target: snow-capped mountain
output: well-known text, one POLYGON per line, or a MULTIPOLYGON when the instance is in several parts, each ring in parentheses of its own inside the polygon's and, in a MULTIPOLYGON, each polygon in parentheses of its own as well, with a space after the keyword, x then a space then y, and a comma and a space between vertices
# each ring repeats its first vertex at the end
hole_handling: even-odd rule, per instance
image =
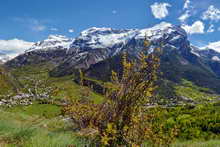
MULTIPOLYGON (((82 68, 87 68, 91 65, 99 62, 105 59, 116 55, 122 51, 127 51, 131 54, 137 55, 137 54, 143 47, 143 41, 146 37, 152 43, 148 52, 152 52, 154 48, 158 47, 158 45, 162 43, 164 45, 164 49, 168 48, 171 50, 175 49, 184 54, 191 53, 197 56, 207 57, 207 56, 215 61, 218 61, 217 57, 220 58, 218 55, 208 55, 208 50, 201 50, 195 47, 190 45, 189 41, 188 41, 186 32, 180 27, 171 24, 169 23, 163 22, 151 28, 141 29, 142 30, 134 29, 125 29, 99 28, 94 27, 88 29, 84 31, 75 39, 71 39, 61 35, 50 35, 47 39, 38 42, 34 44, 31 48, 27 50, 23 56, 28 54, 49 54, 49 56, 54 56, 50 54, 54 54, 58 51, 61 52, 65 52, 64 58, 66 62, 63 64, 67 64, 70 66, 82 68)), ((219 54, 211 49, 210 52, 215 52, 215 54, 219 54)))
POLYGON ((60 35, 49 35, 49 36, 46 40, 40 41, 34 44, 31 48, 26 51, 26 52, 39 51, 51 50, 62 49, 68 49, 73 40, 64 36, 60 35))
POLYGON ((115 55, 119 52, 128 44, 133 40, 134 41, 143 40, 146 38, 152 42, 157 43, 158 40, 167 39, 169 40, 171 44, 177 40, 186 39, 186 34, 184 30, 179 27, 175 26, 172 25, 168 23, 162 22, 162 23, 155 26, 151 28, 143 29, 142 30, 134 29, 118 30, 110 28, 98 28, 94 27, 86 30, 81 33, 70 46, 69 53, 73 53, 86 51, 100 49, 105 49, 108 53, 108 55, 115 55))
POLYGON ((94 27, 86 30, 81 33, 78 37, 74 39, 70 39, 66 37, 58 35, 50 35, 47 39, 40 42, 35 43, 30 49, 26 51, 24 55, 19 56, 10 62, 8 63, 12 63, 14 62, 16 66, 17 59, 20 58, 19 65, 23 65, 28 64, 32 62, 31 55, 42 57, 34 61, 39 63, 43 57, 43 61, 53 59, 59 56, 59 61, 62 61, 62 63, 56 62, 58 70, 62 70, 71 71, 66 69, 83 68, 88 68, 92 65, 104 60, 108 58, 116 55, 123 51, 126 51, 135 56, 143 49, 143 41, 147 38, 151 43, 149 49, 149 53, 151 52, 161 44, 163 44, 163 50, 176 50, 181 53, 187 55, 191 50, 190 44, 187 38, 187 34, 181 27, 177 26, 164 22, 163 22, 153 27, 139 30, 137 29, 125 29, 99 28, 94 27), (26 56, 26 58, 22 57, 26 56))
POLYGON ((33 64, 36 63, 36 64, 45 62, 49 62, 55 65, 57 65, 65 59, 67 50, 72 42, 74 40, 61 35, 50 35, 48 38, 42 41, 40 41, 36 43, 29 49, 25 51, 25 53, 18 56, 12 60, 8 62, 7 61, 8 66, 17 67, 29 64, 33 64))
POLYGON ((15 60, 8 63, 12 63, 17 59, 20 58, 19 65, 24 65, 32 62, 31 55, 37 55, 42 58, 34 61, 37 62, 43 58, 43 60, 50 60, 51 56, 56 58, 58 53, 59 61, 63 62, 60 64, 56 62, 58 66, 58 70, 66 70, 72 72, 66 69, 83 68, 88 68, 92 65, 104 60, 108 58, 116 55, 123 51, 126 51, 135 56, 143 49, 143 42, 146 38, 151 41, 151 45, 149 48, 149 52, 151 52, 161 44, 165 46, 162 48, 171 50, 175 49, 185 54, 189 51, 190 45, 189 41, 187 39, 187 35, 185 31, 180 27, 164 22, 163 22, 153 27, 139 30, 137 29, 126 29, 122 30, 109 28, 95 28, 97 27, 90 28, 82 32, 77 38, 73 39, 69 39, 63 36, 58 35, 54 36, 52 35, 48 37, 48 39, 36 43, 23 55, 18 56, 15 60), (22 57, 26 56, 26 58, 22 57))
POLYGON ((93 27, 82 32, 79 37, 75 38, 67 52, 68 56, 66 58, 64 62, 57 67, 56 71, 63 71, 71 73, 73 71, 67 69, 83 68, 87 69, 92 65, 111 57, 112 57, 124 51, 128 52, 136 57, 143 48, 143 43, 146 37, 151 43, 151 45, 149 48, 149 52, 151 52, 161 44, 164 44, 164 49, 168 48, 171 50, 175 49, 181 52, 187 52, 190 47, 189 41, 187 39, 187 35, 185 31, 181 28, 177 26, 172 25, 168 23, 163 22, 151 28, 149 28, 140 30, 136 29, 129 29, 121 30, 109 28, 97 28, 93 27))
MULTIPOLYGON (((74 73, 77 69, 82 68, 87 71, 88 76, 94 75, 92 77, 99 78, 106 73, 108 76, 112 69, 120 67, 113 65, 119 65, 120 61, 115 58, 123 52, 128 52, 130 56, 137 58, 138 53, 144 49, 144 39, 150 40, 150 44, 148 48, 149 53, 153 52, 155 48, 162 47, 163 54, 161 58, 161 69, 164 73, 164 77, 170 80, 177 82, 183 78, 190 80, 201 86, 206 86, 208 81, 218 81, 218 77, 220 77, 220 53, 210 50, 201 50, 191 45, 188 40, 186 32, 181 27, 163 22, 153 27, 139 30, 140 29, 123 29, 101 28, 95 28, 97 27, 90 28, 82 32, 79 36, 74 39, 69 39, 63 36, 49 36, 47 39, 37 43, 23 54, 6 63, 10 67, 17 67, 29 64, 48 63, 48 62, 53 64, 55 68, 50 73, 51 76, 62 76, 74 73)), ((220 87, 220 81, 210 85, 211 88, 218 89, 215 87, 220 87)))

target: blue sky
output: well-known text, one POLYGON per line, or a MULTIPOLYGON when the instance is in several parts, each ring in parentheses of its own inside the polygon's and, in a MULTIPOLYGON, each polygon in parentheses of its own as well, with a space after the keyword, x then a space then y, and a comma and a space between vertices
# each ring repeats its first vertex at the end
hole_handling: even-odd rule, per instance
POLYGON ((189 35, 189 39, 194 45, 199 46, 214 45, 211 43, 220 41, 220 5, 219 0, 2 0, 0 3, 0 16, 1 20, 0 27, 0 50, 3 48, 10 48, 10 46, 16 38, 15 44, 23 43, 28 47, 28 42, 34 42, 45 39, 50 34, 58 34, 65 35, 69 37, 76 37, 81 31, 90 27, 108 27, 124 29, 125 28, 143 28, 150 27, 163 21, 178 25, 182 25, 182 27, 186 29, 189 35), (185 14, 185 18, 179 19, 185 14))

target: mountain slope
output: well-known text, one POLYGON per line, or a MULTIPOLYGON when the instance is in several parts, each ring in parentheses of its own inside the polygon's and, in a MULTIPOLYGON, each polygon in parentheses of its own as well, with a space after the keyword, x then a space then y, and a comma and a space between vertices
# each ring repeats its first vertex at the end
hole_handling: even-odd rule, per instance
POLYGON ((92 28, 81 33, 81 36, 75 39, 68 51, 69 56, 66 61, 54 69, 51 73, 52 76, 60 76, 73 73, 78 68, 85 68, 87 76, 101 80, 108 80, 112 69, 117 71, 121 69, 120 64, 117 64, 121 61, 115 56, 124 51, 128 52, 131 57, 137 57, 139 52, 144 48, 143 41, 146 36, 151 43, 148 49, 150 53, 161 44, 164 45, 162 49, 163 53, 161 60, 161 71, 164 73, 163 78, 176 82, 180 82, 183 78, 191 81, 200 86, 210 88, 220 93, 219 89, 220 85, 219 74, 220 68, 218 67, 220 62, 212 59, 217 55, 220 55, 219 53, 212 54, 207 57, 206 52, 197 50, 191 45, 184 30, 178 27, 163 23, 150 29, 138 30, 116 30, 105 28, 92 28), (102 55, 98 53, 102 51, 102 55))
MULTIPOLYGON (((117 30, 109 28, 91 28, 87 30, 83 31, 79 37, 75 38, 75 41, 71 45, 67 52, 68 55, 65 61, 56 68, 55 71, 64 71, 60 72, 60 76, 67 74, 71 74, 71 69, 83 68, 88 69, 92 65, 104 60, 112 57, 124 51, 128 52, 132 56, 137 57, 139 52, 144 48, 143 43, 146 37, 151 41, 151 45, 149 48, 149 53, 159 46, 161 43, 165 42, 166 44, 165 48, 169 48, 173 49, 175 48, 180 51, 184 51, 189 45, 185 31, 178 27, 167 23, 162 23, 152 28, 140 30, 117 30), (181 48, 185 48, 181 50, 181 48)), ((55 74, 53 75, 59 76, 59 74, 55 74)))
POLYGON ((0 95, 3 95, 12 94, 16 92, 20 89, 20 86, 18 82, 11 74, 3 65, 0 65, 0 95))
POLYGON ((70 39, 64 36, 58 35, 50 35, 47 39, 36 43, 28 50, 25 53, 18 56, 5 64, 9 67, 20 67, 26 65, 43 63, 45 62, 49 62, 54 65, 57 65, 62 62, 65 56, 66 56, 66 52, 70 45, 72 41, 72 39, 70 39))
POLYGON ((119 30, 108 28, 91 28, 84 31, 80 34, 80 36, 71 41, 69 39, 61 37, 62 36, 51 37, 41 42, 37 43, 29 50, 25 53, 6 63, 7 66, 12 67, 18 67, 31 64, 37 64, 42 62, 48 62, 55 67, 50 72, 50 76, 55 76, 57 77, 74 74, 78 69, 84 69, 88 77, 106 81, 108 80, 112 69, 120 72, 121 68, 120 61, 120 54, 126 51, 129 55, 129 59, 138 58, 138 53, 144 49, 144 41, 147 37, 151 44, 147 47, 149 53, 151 53, 162 44, 161 69, 163 73, 162 78, 174 82, 178 83, 185 79, 191 81, 197 85, 209 88, 219 93, 220 81, 220 53, 215 52, 212 50, 201 50, 191 45, 188 40, 186 32, 181 28, 164 22, 151 28, 144 29, 140 30, 136 29, 131 29, 119 30), (68 43, 70 47, 66 47, 68 43))

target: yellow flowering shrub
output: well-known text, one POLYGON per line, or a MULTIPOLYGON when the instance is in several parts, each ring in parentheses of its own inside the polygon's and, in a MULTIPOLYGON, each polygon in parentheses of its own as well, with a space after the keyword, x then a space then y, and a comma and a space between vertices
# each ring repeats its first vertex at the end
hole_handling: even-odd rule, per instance
POLYGON ((94 141, 97 146, 108 146, 112 147, 121 145, 137 147, 147 142, 160 145, 162 144, 166 145, 170 143, 173 138, 167 133, 169 137, 164 136, 163 133, 165 130, 162 125, 161 128, 154 128, 151 122, 154 118, 154 115, 149 115, 146 111, 146 104, 151 101, 154 97, 154 92, 157 87, 155 84, 157 77, 158 69, 160 65, 160 49, 155 49, 154 53, 148 54, 148 48, 151 43, 145 39, 144 44, 147 48, 139 54, 139 60, 135 61, 127 61, 127 53, 124 53, 122 62, 123 64, 123 73, 120 77, 116 72, 112 71, 112 83, 105 85, 106 92, 105 95, 106 99, 104 103, 96 105, 90 102, 86 103, 76 103, 68 106, 65 111, 76 121, 74 122, 80 125, 80 129, 91 128, 96 129, 98 133, 92 137, 96 136, 94 141))

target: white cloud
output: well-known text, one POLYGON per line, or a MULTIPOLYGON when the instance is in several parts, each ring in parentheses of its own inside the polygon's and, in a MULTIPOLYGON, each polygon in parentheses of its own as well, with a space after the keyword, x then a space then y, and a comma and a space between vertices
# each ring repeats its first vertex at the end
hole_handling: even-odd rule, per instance
POLYGON ((194 22, 191 26, 189 25, 185 25, 185 24, 181 26, 184 30, 185 28, 185 31, 189 34, 200 34, 204 33, 205 26, 204 26, 203 22, 199 21, 194 22))
POLYGON ((51 31, 58 31, 58 29, 56 28, 50 28, 51 31))
POLYGON ((112 13, 113 14, 117 14, 117 10, 113 10, 112 13))
POLYGON ((191 1, 189 0, 185 0, 184 6, 183 9, 189 9, 190 7, 191 1))
POLYGON ((201 49, 204 49, 209 48, 214 50, 218 52, 220 52, 220 41, 216 41, 218 42, 211 42, 206 46, 201 49))
POLYGON ((155 4, 151 5, 151 9, 153 14, 155 18, 160 19, 164 18, 169 15, 168 7, 170 7, 172 6, 168 3, 156 3, 158 2, 154 3, 155 4))
POLYGON ((208 29, 207 32, 210 33, 214 32, 215 31, 214 26, 215 25, 211 24, 208 29))
POLYGON ((209 6, 208 10, 203 13, 202 18, 203 20, 207 20, 216 21, 216 22, 220 20, 220 10, 216 8, 212 5, 210 6, 209 6))
POLYGON ((45 30, 46 28, 46 26, 42 25, 33 25, 35 26, 31 26, 31 28, 33 31, 40 32, 45 30))
POLYGON ((185 22, 191 15, 189 10, 188 10, 178 18, 181 22, 185 22))
POLYGON ((194 7, 192 5, 191 1, 189 0, 185 0, 185 2, 183 8, 184 12, 178 19, 183 23, 185 23, 187 19, 191 17, 194 10, 193 11, 194 7))
POLYGON ((22 53, 26 50, 30 48, 34 43, 32 42, 28 42, 23 40, 15 39, 17 38, 10 40, 0 40, 0 51, 7 54, 8 56, 13 57, 17 56, 17 55, 22 53))
POLYGON ((22 24, 27 27, 31 30, 37 32, 45 31, 47 28, 47 26, 41 21, 37 19, 33 18, 27 18, 15 17, 17 18, 13 18, 13 20, 22 24))
POLYGON ((47 27, 38 20, 33 18, 29 19, 28 18, 28 22, 31 24, 29 24, 30 28, 34 31, 39 32, 46 30, 47 27))
POLYGON ((74 29, 69 29, 68 31, 69 33, 73 33, 74 31, 74 29))

